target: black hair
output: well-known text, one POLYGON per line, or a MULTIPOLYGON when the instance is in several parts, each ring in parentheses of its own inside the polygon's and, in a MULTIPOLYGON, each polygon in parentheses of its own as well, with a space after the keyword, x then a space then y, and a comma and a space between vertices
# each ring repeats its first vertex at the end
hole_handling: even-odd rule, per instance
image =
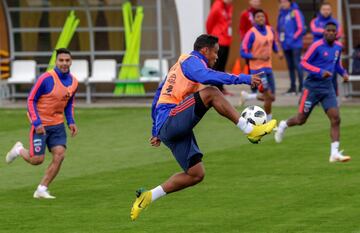
POLYGON ((218 38, 215 36, 214 36, 207 34, 203 34, 198 37, 197 38, 194 44, 194 49, 195 51, 199 51, 203 48, 207 47, 208 48, 213 48, 218 42, 218 38))
POLYGON ((253 16, 255 19, 256 14, 261 13, 263 13, 265 16, 265 12, 261 9, 258 9, 254 11, 253 16))
POLYGON ((334 25, 337 29, 337 25, 334 21, 330 21, 325 24, 325 28, 330 25, 334 25))
POLYGON ((323 6, 330 6, 331 8, 331 4, 328 2, 325 1, 320 4, 320 8, 323 6))
MULTIPOLYGON (((288 0, 288 2, 292 3, 292 0, 288 0)), ((280 2, 281 0, 278 1, 280 2)))
POLYGON ((59 54, 69 54, 71 57, 71 53, 68 49, 64 48, 58 48, 60 49, 56 49, 56 56, 57 58, 59 54))

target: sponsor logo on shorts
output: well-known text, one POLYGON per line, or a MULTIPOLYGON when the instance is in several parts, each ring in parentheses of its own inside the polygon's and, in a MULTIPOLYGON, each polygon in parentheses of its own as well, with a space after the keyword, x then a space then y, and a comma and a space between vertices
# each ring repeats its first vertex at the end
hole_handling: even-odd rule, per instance
POLYGON ((34 147, 38 147, 37 146, 41 147, 42 145, 42 140, 40 139, 34 139, 33 142, 34 147))
POLYGON ((36 146, 34 149, 36 153, 37 151, 37 153, 41 151, 41 147, 40 146, 36 146))
POLYGON ((304 110, 305 114, 307 111, 308 113, 312 105, 312 102, 310 101, 306 101, 304 105, 304 110))
POLYGON ((262 78, 261 76, 261 81, 263 85, 264 88, 267 89, 269 88, 269 84, 267 78, 267 77, 265 74, 262 78))

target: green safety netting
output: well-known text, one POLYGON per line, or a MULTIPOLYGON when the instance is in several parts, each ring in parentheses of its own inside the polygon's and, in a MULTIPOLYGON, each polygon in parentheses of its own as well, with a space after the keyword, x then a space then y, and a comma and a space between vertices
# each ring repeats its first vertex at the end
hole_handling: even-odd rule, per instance
POLYGON ((74 11, 71 11, 66 20, 62 31, 58 40, 56 44, 55 49, 51 57, 47 70, 50 70, 54 68, 55 64, 56 56, 56 52, 55 50, 59 48, 67 48, 70 43, 73 36, 80 22, 80 21, 76 16, 74 11))
MULTIPOLYGON (((140 56, 141 35, 142 23, 144 15, 143 12, 143 7, 140 6, 136 7, 136 13, 134 18, 132 12, 132 7, 130 1, 123 4, 122 10, 124 23, 126 48, 121 67, 118 75, 118 79, 123 81, 128 80, 138 80, 140 76, 139 64, 140 56)), ((144 87, 142 83, 128 83, 117 83, 114 92, 115 95, 119 95, 123 94, 130 95, 144 95, 145 91, 144 87)))

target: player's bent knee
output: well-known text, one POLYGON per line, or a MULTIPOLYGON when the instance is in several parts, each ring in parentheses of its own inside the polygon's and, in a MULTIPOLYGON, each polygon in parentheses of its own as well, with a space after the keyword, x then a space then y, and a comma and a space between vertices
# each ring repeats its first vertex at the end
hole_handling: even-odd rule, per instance
POLYGON ((192 182, 191 186, 194 185, 198 184, 199 183, 203 180, 205 176, 203 175, 197 175, 195 176, 191 176, 191 184, 192 182))
POLYGON ((202 180, 203 182, 203 180, 205 177, 205 173, 201 173, 203 174, 197 174, 199 175, 195 176, 195 179, 196 183, 200 183, 202 180))
POLYGON ((202 171, 199 171, 194 174, 191 175, 192 179, 193 179, 193 183, 196 184, 201 182, 205 177, 205 173, 202 169, 202 171))
POLYGON ((60 163, 64 160, 65 157, 64 154, 54 154, 53 160, 60 163))
POLYGON ((210 96, 219 95, 223 93, 218 89, 219 88, 212 86, 208 86, 210 87, 206 87, 206 88, 202 90, 204 91, 210 95, 210 96))
POLYGON ((30 162, 32 165, 39 165, 43 163, 44 159, 44 155, 39 155, 41 156, 35 156, 31 157, 30 162))
POLYGON ((205 175, 205 171, 201 164, 199 163, 193 167, 188 171, 188 175, 191 177, 193 185, 194 185, 200 182, 204 179, 205 175))
POLYGON ((331 119, 331 123, 334 125, 340 125, 341 121, 340 117, 335 117, 331 119))
POLYGON ((306 120, 302 119, 301 118, 298 122, 298 125, 302 125, 306 123, 306 120))
POLYGON ((221 91, 216 87, 210 86, 203 89, 199 92, 200 94, 201 99, 203 103, 207 106, 211 105, 212 101, 219 96, 222 95, 221 91))

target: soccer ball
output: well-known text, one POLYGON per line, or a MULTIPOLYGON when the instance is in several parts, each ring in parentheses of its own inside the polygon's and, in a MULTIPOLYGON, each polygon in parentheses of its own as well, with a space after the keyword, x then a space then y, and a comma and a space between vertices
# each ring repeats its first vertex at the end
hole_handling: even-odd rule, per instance
POLYGON ((254 105, 250 106, 249 106, 242 111, 241 116, 247 120, 247 122, 248 122, 254 125, 261 125, 266 123, 267 121, 267 115, 264 110, 261 107, 254 105))

